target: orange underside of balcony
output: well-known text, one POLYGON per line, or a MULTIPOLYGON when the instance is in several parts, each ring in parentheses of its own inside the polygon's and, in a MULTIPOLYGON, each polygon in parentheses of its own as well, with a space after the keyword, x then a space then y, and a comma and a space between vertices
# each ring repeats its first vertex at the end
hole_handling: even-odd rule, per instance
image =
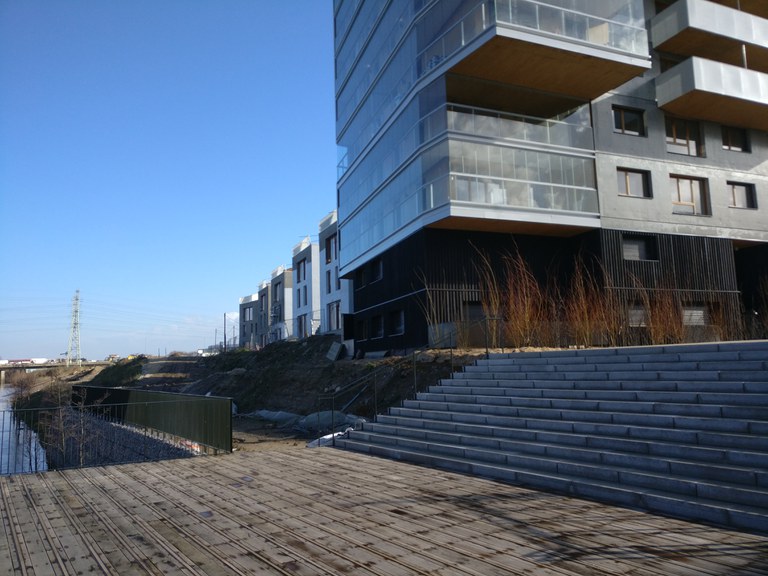
MULTIPOLYGON (((742 44, 736 39, 713 34, 705 29, 687 28, 661 44, 654 47, 659 51, 688 56, 696 56, 737 66, 743 66, 743 59, 742 44)), ((752 45, 745 45, 747 63, 749 69, 768 73, 768 49, 752 45)))
POLYGON ((768 18, 768 2, 765 0, 710 0, 716 3, 731 8, 736 9, 759 16, 763 18, 768 18))
POLYGON ((453 73, 481 78, 495 82, 517 85, 544 92, 554 93, 585 100, 591 100, 643 73, 647 68, 607 57, 603 58, 550 46, 499 36, 495 36, 452 68, 453 73))
POLYGON ((716 93, 695 90, 682 95, 660 107, 671 114, 729 125, 768 131, 768 103, 762 103, 751 101, 716 93))
POLYGON ((593 229, 589 227, 550 223, 507 220, 498 220, 482 218, 474 218, 453 216, 438 221, 429 225, 428 228, 515 234, 561 237, 571 237, 593 229))

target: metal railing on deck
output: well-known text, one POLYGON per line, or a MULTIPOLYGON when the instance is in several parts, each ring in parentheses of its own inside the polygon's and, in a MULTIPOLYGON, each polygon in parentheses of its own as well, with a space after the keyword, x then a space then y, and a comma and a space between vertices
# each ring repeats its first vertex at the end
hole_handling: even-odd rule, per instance
POLYGON ((72 405, 48 408, 0 410, 0 474, 13 474, 131 462, 154 461, 231 451, 232 439, 231 399, 133 390, 89 387, 73 387, 72 405))
MULTIPOLYGON (((412 368, 413 382, 412 394, 414 398, 419 393, 417 368, 419 355, 433 349, 448 349, 450 356, 450 373, 454 372, 456 368, 453 351, 456 347, 456 333, 448 333, 442 336, 433 338, 432 346, 421 348, 379 367, 373 369, 368 373, 329 393, 319 397, 318 401, 323 403, 330 402, 331 417, 330 432, 335 432, 337 427, 335 416, 338 412, 345 413, 352 406, 364 399, 369 409, 370 415, 374 416, 379 413, 380 393, 380 384, 389 381, 392 375, 398 371, 408 368, 412 368)), ((493 333, 500 330, 494 318, 483 318, 473 322, 467 322, 462 328, 468 332, 478 331, 484 340, 486 356, 489 352, 489 346, 493 333)), ((332 442, 335 446, 335 436, 332 442)))
POLYGON ((110 388, 86 386, 74 386, 73 391, 73 405, 82 404, 108 408, 107 413, 116 421, 126 424, 154 430, 187 440, 201 446, 207 451, 217 451, 232 452, 232 399, 224 397, 204 396, 123 388, 110 388))

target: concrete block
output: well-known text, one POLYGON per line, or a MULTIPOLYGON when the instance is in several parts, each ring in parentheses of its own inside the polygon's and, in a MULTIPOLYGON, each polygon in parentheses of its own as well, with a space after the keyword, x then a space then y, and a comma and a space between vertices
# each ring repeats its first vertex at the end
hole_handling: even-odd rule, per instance
POLYGON ((734 370, 732 367, 727 370, 721 370, 719 373, 719 379, 726 381, 739 381, 764 382, 768 382, 768 371, 764 370, 734 370))
POLYGON ((681 499, 653 493, 644 493, 640 501, 640 505, 649 510, 681 518, 689 519, 708 522, 723 525, 727 524, 729 517, 728 511, 725 507, 708 505, 694 499, 681 499))
POLYGON ((696 432, 699 444, 704 446, 734 449, 749 451, 760 451, 764 452, 768 451, 768 435, 764 436, 758 436, 750 434, 744 434, 734 433, 726 434, 710 431, 701 430, 696 432))
POLYGON ((651 405, 653 407, 654 413, 705 418, 718 418, 722 417, 722 407, 718 405, 696 404, 655 403, 651 405))
POLYGON ((556 469, 558 474, 569 476, 576 478, 587 478, 604 482, 617 483, 619 479, 619 475, 617 470, 607 468, 600 466, 591 466, 572 462, 558 461, 556 469))
POLYGON ((619 481, 621 485, 645 488, 677 495, 684 495, 694 498, 696 497, 696 482, 692 480, 674 478, 661 474, 655 474, 626 469, 619 472, 619 481))

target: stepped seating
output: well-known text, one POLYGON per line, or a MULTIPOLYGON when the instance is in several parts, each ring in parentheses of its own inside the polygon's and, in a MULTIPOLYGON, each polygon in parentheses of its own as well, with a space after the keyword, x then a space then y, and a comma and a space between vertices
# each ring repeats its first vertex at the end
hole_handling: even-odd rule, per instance
POLYGON ((338 440, 337 446, 376 455, 642 509, 658 513, 768 533, 768 341, 494 354, 457 373, 357 430, 338 440))

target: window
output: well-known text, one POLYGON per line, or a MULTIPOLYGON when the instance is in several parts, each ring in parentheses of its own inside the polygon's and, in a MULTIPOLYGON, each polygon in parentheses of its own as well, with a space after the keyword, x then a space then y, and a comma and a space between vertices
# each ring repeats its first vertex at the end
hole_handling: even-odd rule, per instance
POLYGON ((666 143, 667 151, 671 153, 680 154, 691 156, 704 156, 703 146, 700 139, 698 123, 691 121, 676 118, 666 117, 666 143))
POLYGON ((647 326, 647 316, 645 308, 642 304, 635 303, 630 305, 628 311, 628 323, 630 327, 643 327, 647 326))
POLYGON ((651 194, 649 183, 649 173, 645 171, 627 169, 623 168, 617 168, 617 175, 618 192, 620 196, 624 196, 650 198, 651 194))
POLYGON ((640 110, 613 106, 614 132, 627 135, 642 136, 646 135, 644 116, 644 112, 640 110))
POLYGON ((645 236, 623 235, 622 240, 623 259, 628 260, 658 260, 658 250, 656 237, 650 236, 645 236))
POLYGON ((306 259, 302 259, 297 263, 296 268, 296 283, 306 280, 306 259))
POLYGON ((330 294, 332 290, 331 283, 331 274, 330 270, 326 270, 326 294, 330 294))
POLYGON ((405 330, 404 310, 397 310, 390 313, 390 335, 399 335, 404 334, 405 330))
POLYGON ((325 261, 327 264, 330 263, 337 258, 337 238, 335 234, 325 239, 325 261))
POLYGON ((296 304, 297 306, 301 306, 301 289, 299 288, 297 288, 296 293, 297 291, 296 298, 296 304))
POLYGON ((305 284, 302 289, 303 291, 303 305, 306 306, 307 306, 308 302, 307 290, 307 286, 305 284))
POLYGON ((378 338, 382 338, 384 336, 383 317, 380 315, 376 315, 371 318, 370 329, 370 339, 378 338))
POLYGON ((272 298, 274 302, 279 302, 281 298, 280 299, 281 289, 281 282, 278 282, 273 285, 273 298, 272 298))
POLYGON ((367 334, 366 330, 367 326, 365 320, 357 320, 355 324, 355 339, 360 340, 367 340, 367 334))
POLYGON ((753 184, 731 182, 727 182, 727 186, 728 186, 730 206, 736 208, 757 209, 757 204, 755 188, 753 184))
POLYGON ((371 282, 380 281, 383 277, 383 262, 381 258, 377 258, 371 262, 371 282))
POLYGON ((337 330, 341 327, 340 318, 340 301, 337 301, 327 304, 328 330, 333 331, 337 330))
POLYGON ((363 288, 366 284, 365 267, 360 267, 355 271, 354 282, 354 286, 356 290, 363 288))
POLYGON ((683 307, 683 324, 687 326, 706 326, 709 322, 709 312, 707 306, 703 305, 687 305, 683 307))
POLYGON ((736 152, 750 152, 750 148, 747 131, 745 129, 723 126, 722 129, 722 145, 723 149, 736 152))
POLYGON ((334 270, 335 280, 335 287, 337 291, 342 289, 341 288, 341 283, 339 275, 339 269, 337 265, 334 270))
POLYGON ((671 175, 673 214, 692 215, 711 215, 707 182, 705 179, 671 175))

